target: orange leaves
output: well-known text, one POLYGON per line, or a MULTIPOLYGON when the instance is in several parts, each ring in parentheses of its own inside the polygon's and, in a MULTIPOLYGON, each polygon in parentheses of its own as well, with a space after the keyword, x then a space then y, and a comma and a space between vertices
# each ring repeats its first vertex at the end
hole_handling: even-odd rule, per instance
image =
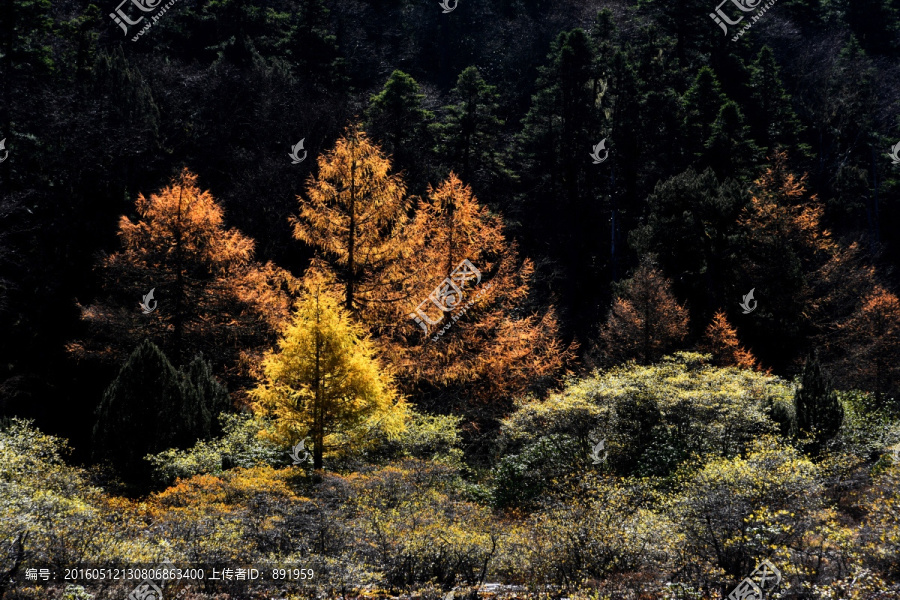
POLYGON ((900 301, 896 296, 880 286, 875 286, 874 290, 869 293, 852 316, 838 325, 838 335, 846 352, 838 366, 844 373, 848 381, 863 389, 875 392, 882 396, 896 389, 897 382, 900 377, 900 301))
POLYGON ((177 362, 188 360, 200 351, 218 367, 224 367, 227 379, 232 385, 246 372, 240 356, 242 352, 254 353, 270 341, 276 325, 288 317, 291 293, 297 290, 297 282, 290 273, 270 263, 260 264, 253 260, 254 241, 237 230, 225 227, 223 210, 210 193, 197 187, 197 177, 186 169, 158 193, 148 196, 140 195, 136 202, 137 220, 121 217, 119 235, 123 249, 103 260, 101 273, 104 291, 97 303, 82 309, 82 318, 90 324, 92 331, 86 342, 70 344, 71 351, 109 360, 126 356, 142 338, 148 337, 177 362), (135 310, 137 301, 151 289, 155 291, 159 309, 148 317, 135 310))
POLYGON ((349 127, 332 150, 318 158, 319 173, 317 177, 311 176, 307 183, 307 198, 300 197, 300 216, 291 219, 294 229, 294 237, 318 249, 322 254, 318 269, 325 272, 343 287, 347 308, 353 310, 370 307, 378 303, 390 290, 397 274, 393 268, 403 249, 401 236, 409 203, 404 182, 399 175, 389 173, 391 165, 378 146, 370 141, 365 133, 355 127, 349 127))
POLYGON ((758 368, 757 361, 751 352, 741 347, 738 339, 736 330, 730 325, 724 312, 720 310, 714 316, 713 320, 707 328, 705 334, 702 348, 712 354, 715 366, 736 366, 740 368, 751 369, 758 368))
POLYGON ((542 314, 529 313, 528 304, 533 266, 529 260, 520 262, 514 245, 505 240, 502 219, 480 204, 469 188, 453 173, 438 187, 430 187, 427 199, 420 200, 408 240, 413 251, 408 253, 410 302, 395 316, 400 323, 390 345, 390 355, 415 385, 438 384, 449 391, 467 387, 466 412, 495 416, 510 408, 512 397, 525 392, 531 385, 557 374, 574 355, 574 348, 565 348, 558 340, 558 324, 552 307, 542 314), (477 298, 477 302, 463 314, 460 310, 438 313, 440 322, 424 334, 407 315, 421 302, 427 302, 429 292, 448 278, 461 261, 468 259, 483 275, 479 284, 472 280, 463 290, 464 302, 477 298), (449 322, 454 325, 436 341, 432 338, 449 322), (482 295, 488 282, 493 287, 482 295))
POLYGON ((821 229, 821 221, 824 210, 815 195, 803 201, 806 190, 806 175, 799 177, 788 171, 786 151, 776 152, 774 161, 762 176, 754 182, 753 195, 749 207, 744 210, 739 223, 748 229, 751 238, 757 241, 767 240, 785 245, 798 244, 797 250, 813 255, 833 248, 830 231, 821 229))
POLYGON ((190 507, 195 509, 212 508, 227 510, 233 506, 245 504, 258 495, 263 494, 272 497, 279 497, 284 500, 300 500, 288 486, 287 481, 289 474, 286 470, 277 470, 268 466, 249 468, 224 472, 221 476, 197 475, 188 479, 179 479, 176 484, 150 497, 148 501, 150 506, 164 509, 185 508, 190 507))
POLYGON ((407 198, 402 178, 390 174, 390 162, 358 127, 351 126, 331 151, 319 158, 319 175, 308 182, 299 217, 293 220, 295 237, 320 251, 306 277, 320 277, 324 285, 343 293, 344 303, 367 327, 398 372, 398 379, 408 389, 437 388, 437 394, 457 400, 464 385, 469 404, 494 403, 498 410, 536 381, 557 372, 573 357, 573 348, 564 349, 557 339, 558 326, 552 309, 544 314, 529 314, 528 297, 533 267, 529 261, 520 261, 514 246, 505 239, 502 219, 480 204, 469 187, 453 173, 440 185, 429 187, 426 199, 407 198), (484 278, 463 285, 459 307, 478 298, 470 308, 447 311, 431 305, 429 294, 446 280, 463 260, 469 260, 484 278), (409 315, 423 302, 429 303, 431 318, 440 320, 424 333, 409 315), (436 341, 430 341, 445 325, 454 324, 436 341), (407 215, 413 200, 417 200, 413 219, 407 215))
POLYGON ((134 223, 127 217, 121 217, 119 234, 127 255, 138 261, 152 262, 170 260, 200 262, 211 272, 220 271, 223 267, 245 264, 252 258, 254 242, 233 229, 223 231, 223 211, 208 191, 202 191, 196 186, 197 176, 185 169, 177 180, 157 194, 151 195, 149 199, 141 194, 136 202, 136 208, 140 219, 134 223))
POLYGON ((464 184, 452 171, 448 179, 436 188, 429 187, 428 198, 419 201, 416 217, 412 225, 411 240, 416 249, 410 258, 415 263, 412 270, 423 275, 422 279, 447 277, 460 261, 467 258, 478 266, 480 270, 490 272, 495 270, 496 261, 503 255, 507 245, 502 232, 502 221, 498 216, 490 214, 487 208, 479 204, 470 187, 464 184))
POLYGON ((689 319, 687 310, 678 303, 672 292, 670 283, 659 269, 645 262, 626 283, 623 292, 614 301, 607 321, 600 334, 602 354, 607 362, 616 363, 634 359, 646 364, 658 359, 673 348, 687 336, 689 319))

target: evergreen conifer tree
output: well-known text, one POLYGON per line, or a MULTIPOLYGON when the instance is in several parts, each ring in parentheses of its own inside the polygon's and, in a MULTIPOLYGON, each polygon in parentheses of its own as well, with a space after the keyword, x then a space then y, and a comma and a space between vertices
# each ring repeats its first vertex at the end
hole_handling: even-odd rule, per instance
POLYGON ((415 190, 423 189, 428 172, 428 151, 431 147, 426 124, 433 119, 432 113, 423 107, 424 95, 415 79, 401 70, 394 70, 381 92, 371 97, 366 116, 366 129, 375 138, 383 142, 384 148, 393 158, 394 165, 408 173, 407 180, 415 190))
POLYGON ((172 447, 187 448, 199 439, 211 437, 218 412, 226 408, 228 403, 227 390, 213 378, 209 365, 198 355, 184 373, 176 369, 161 350, 149 340, 144 340, 133 352, 104 394, 96 413, 97 419, 93 432, 95 458, 109 460, 126 480, 139 481, 148 473, 149 465, 143 464, 143 457, 172 447))
POLYGON ((497 92, 495 86, 489 85, 476 67, 470 66, 461 73, 451 94, 457 102, 446 107, 446 116, 443 122, 434 127, 438 142, 438 152, 442 160, 460 175, 461 179, 472 185, 479 194, 489 190, 511 175, 502 162, 499 137, 503 122, 497 115, 497 92))
POLYGON ((828 441, 836 436, 842 424, 844 413, 830 379, 823 370, 817 356, 813 356, 807 360, 800 377, 800 387, 794 395, 795 420, 794 429, 795 438, 806 439, 806 450, 812 453, 818 453, 828 441))
POLYGON ((774 150, 778 146, 784 146, 805 153, 809 152, 808 146, 799 143, 802 126, 792 107, 790 95, 786 92, 781 80, 779 68, 772 50, 769 46, 763 46, 752 66, 749 84, 750 91, 747 112, 752 138, 766 151, 774 150))

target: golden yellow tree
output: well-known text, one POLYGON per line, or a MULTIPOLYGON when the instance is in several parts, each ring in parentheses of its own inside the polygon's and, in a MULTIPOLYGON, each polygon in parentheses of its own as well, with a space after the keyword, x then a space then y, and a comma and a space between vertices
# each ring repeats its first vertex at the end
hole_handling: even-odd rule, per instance
POLYGON ((600 333, 600 349, 605 363, 611 364, 632 360, 647 364, 656 360, 672 350, 687 336, 689 319, 687 310, 678 303, 671 290, 671 284, 661 271, 647 261, 643 261, 630 280, 626 281, 621 292, 613 303, 606 323, 600 333))
POLYGON ((737 336, 737 332, 728 321, 724 312, 720 310, 714 316, 712 321, 705 331, 701 349, 712 354, 713 362, 716 366, 735 366, 746 369, 756 369, 758 365, 756 359, 751 352, 741 347, 737 336))
POLYGON ((358 126, 350 126, 336 143, 335 148, 318 158, 318 176, 309 176, 305 198, 300 197, 300 215, 291 219, 294 229, 294 237, 308 244, 320 252, 312 268, 343 289, 345 308, 355 312, 365 309, 378 310, 380 305, 395 301, 394 271, 403 248, 400 235, 407 220, 408 201, 402 177, 390 173, 392 163, 358 126))
POLYGON ((321 469, 325 449, 340 449, 351 444, 356 448, 367 439, 366 433, 374 428, 390 438, 403 432, 408 415, 407 405, 397 394, 390 374, 379 365, 374 348, 362 327, 340 306, 340 302, 321 282, 311 278, 290 322, 284 328, 276 351, 268 353, 263 361, 259 385, 251 392, 256 412, 274 417, 276 428, 269 436, 281 443, 291 446, 307 436, 312 437, 314 468, 321 469))
POLYGON ((149 337, 177 363, 182 363, 201 351, 216 367, 226 369, 226 378, 233 383, 246 375, 244 353, 270 345, 274 339, 278 324, 289 315, 291 291, 296 290, 297 282, 289 273, 269 263, 259 264, 253 260, 254 241, 235 229, 225 227, 223 210, 210 193, 197 187, 197 177, 186 169, 157 194, 147 197, 141 194, 136 201, 137 218, 121 217, 118 234, 123 248, 103 260, 99 268, 104 294, 99 301, 82 309, 82 317, 90 327, 89 341, 72 343, 68 348, 79 356, 101 356, 121 362, 143 338, 149 337), (141 310, 142 298, 147 309, 141 310))
POLYGON ((427 199, 421 199, 407 237, 408 280, 405 286, 408 304, 382 327, 389 335, 389 356, 399 368, 403 382, 412 389, 428 389, 432 394, 432 408, 439 410, 455 409, 477 420, 496 418, 512 407, 512 399, 534 386, 546 386, 574 356, 574 347, 567 348, 559 341, 557 321, 552 307, 546 310, 529 309, 529 283, 534 269, 529 259, 520 263, 515 247, 504 238, 502 219, 478 203, 470 188, 453 173, 437 188, 429 187, 427 199))

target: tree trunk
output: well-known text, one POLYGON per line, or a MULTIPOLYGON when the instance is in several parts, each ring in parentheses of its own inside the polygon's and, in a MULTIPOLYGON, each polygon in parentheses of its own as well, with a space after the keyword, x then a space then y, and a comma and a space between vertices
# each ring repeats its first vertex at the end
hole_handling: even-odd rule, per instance
POLYGON ((356 154, 355 154, 357 147, 354 141, 354 153, 351 165, 350 200, 349 212, 350 212, 349 234, 348 245, 348 276, 346 292, 346 307, 348 311, 354 311, 354 289, 356 273, 355 256, 355 211, 356 189, 355 184, 356 154))
POLYGON ((313 412, 314 418, 313 436, 314 440, 313 456, 314 462, 314 470, 321 470, 323 465, 324 416, 323 395, 323 385, 320 360, 321 360, 321 337, 319 300, 317 291, 316 302, 316 324, 315 365, 315 404, 313 412))
POLYGON ((183 338, 184 318, 183 311, 184 297, 183 255, 182 232, 182 198, 185 181, 182 173, 179 190, 178 213, 178 220, 176 226, 175 236, 176 250, 175 254, 176 280, 174 318, 174 356, 179 366, 184 365, 182 342, 183 338))

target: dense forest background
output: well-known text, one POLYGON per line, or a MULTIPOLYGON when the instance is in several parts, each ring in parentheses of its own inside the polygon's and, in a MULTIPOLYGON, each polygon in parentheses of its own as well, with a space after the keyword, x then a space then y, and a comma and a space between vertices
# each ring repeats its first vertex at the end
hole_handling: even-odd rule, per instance
MULTIPOLYGON (((310 434, 314 469, 346 474, 396 459, 422 459, 439 450, 452 474, 420 476, 466 482, 454 488, 482 522, 531 514, 566 521, 537 507, 539 497, 569 498, 571 473, 581 474, 583 519, 601 519, 594 503, 634 508, 724 477, 736 455, 764 465, 803 464, 801 480, 781 481, 801 497, 826 491, 841 516, 795 527, 771 546, 865 520, 871 487, 900 416, 900 157, 900 37, 900 0, 779 0, 736 42, 711 19, 714 1, 462 0, 448 13, 434 0, 178 0, 137 40, 109 17, 117 7, 84 0, 3 0, 0 12, 0 136, 9 155, 0 165, 0 409, 10 449, 41 432, 69 440, 69 450, 55 449, 85 481, 126 498, 154 497, 163 506, 180 493, 176 479, 261 465, 286 469, 286 451, 310 434), (335 340, 329 365, 352 380, 347 394, 367 400, 334 418, 346 427, 330 431, 325 417, 296 414, 286 389, 306 390, 289 357, 321 333, 335 340), (477 285, 493 287, 439 338, 413 312, 464 258, 479 270, 477 285), (653 492, 591 487, 585 453, 606 437, 609 475, 654 478, 653 492), (711 417, 691 394, 704 384, 729 399, 711 417), (770 435, 788 445, 773 450, 758 440, 770 435), (151 288, 159 310, 141 313, 151 288), (359 425, 364 412, 378 415, 378 425, 359 425), (211 454, 227 456, 208 469, 211 454)), ((705 594, 746 572, 762 554, 743 550, 710 559, 721 571, 672 567, 705 594)), ((391 585, 472 583, 485 576, 482 548, 436 576, 392 571, 391 585)), ((878 513, 892 546, 859 563, 889 579, 898 573, 896 518, 878 513)), ((298 484, 282 471, 263 487, 289 505, 297 485, 366 485, 316 480, 298 484)), ((569 586, 608 572, 583 565, 548 582, 569 586)), ((494 575, 513 581, 526 570, 511 551, 494 575)), ((816 574, 831 582, 854 572, 847 557, 837 571, 816 574)), ((629 553, 611 571, 643 572, 629 553)), ((13 557, 21 539, 11 532, 5 550, 13 557)), ((699 519, 682 505, 661 512, 699 519)), ((339 400, 315 395, 315 405, 336 407, 339 400)), ((360 558, 354 582, 371 564, 360 558)), ((652 518, 636 529, 656 532, 652 518)))

